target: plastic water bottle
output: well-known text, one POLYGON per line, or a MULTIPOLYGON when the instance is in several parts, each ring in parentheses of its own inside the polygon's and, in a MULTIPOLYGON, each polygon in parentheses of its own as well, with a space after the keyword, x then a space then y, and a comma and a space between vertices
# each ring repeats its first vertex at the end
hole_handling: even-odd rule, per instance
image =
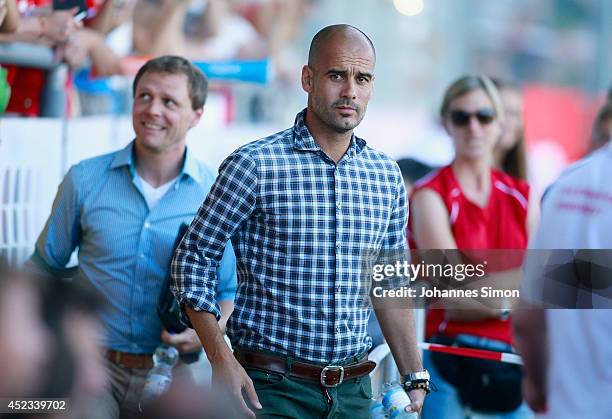
POLYGON ((159 396, 168 390, 172 382, 172 369, 177 362, 179 357, 179 353, 177 349, 168 345, 163 344, 157 347, 153 355, 153 361, 154 365, 147 375, 139 405, 139 409, 142 411, 143 407, 152 399, 159 396))
POLYGON ((376 398, 373 398, 371 403, 370 410, 370 415, 371 419, 384 419, 388 418, 384 407, 382 401, 382 396, 380 396, 376 398))
POLYGON ((397 382, 386 383, 383 388, 383 395, 382 402, 388 413, 390 419, 418 419, 418 414, 414 412, 406 412, 405 408, 411 404, 410 398, 401 385, 397 382))

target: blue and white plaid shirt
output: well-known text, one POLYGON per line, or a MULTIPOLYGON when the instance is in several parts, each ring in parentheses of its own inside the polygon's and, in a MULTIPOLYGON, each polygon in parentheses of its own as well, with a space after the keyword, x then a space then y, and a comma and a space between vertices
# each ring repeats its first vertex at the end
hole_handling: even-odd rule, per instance
POLYGON ((216 270, 226 241, 231 238, 237 257, 238 287, 233 314, 228 324, 227 332, 234 347, 255 350, 265 350, 321 364, 337 363, 367 351, 372 343, 366 331, 369 314, 368 298, 371 283, 361 279, 364 259, 385 251, 405 253, 407 212, 405 191, 399 167, 392 159, 366 145, 365 141, 353 135, 349 149, 337 164, 321 150, 304 123, 306 111, 302 111, 291 128, 239 148, 222 163, 219 175, 175 254, 172 266, 173 290, 180 304, 219 315, 213 296, 217 281, 216 270))

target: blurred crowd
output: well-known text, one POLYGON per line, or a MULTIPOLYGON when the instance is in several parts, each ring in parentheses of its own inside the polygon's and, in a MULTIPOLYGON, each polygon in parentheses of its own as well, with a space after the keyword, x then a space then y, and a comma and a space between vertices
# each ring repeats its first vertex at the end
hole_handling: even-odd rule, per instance
MULTIPOLYGON (((289 46, 296 39, 305 16, 309 13, 311 0, 284 1, 280 0, 93 0, 54 2, 50 0, 3 0, 1 7, 5 16, 0 35, 0 44, 21 46, 27 44, 47 47, 53 52, 53 64, 65 63, 74 71, 85 68, 90 69, 93 76, 100 78, 124 74, 127 70, 121 59, 128 56, 148 57, 169 54, 181 55, 195 61, 217 62, 221 61, 267 59, 274 63, 274 68, 278 78, 293 76, 293 57, 289 46)), ((5 111, 11 114, 29 116, 41 116, 45 82, 52 68, 40 68, 35 56, 20 57, 26 64, 5 64, 5 82, 12 92, 5 111)))

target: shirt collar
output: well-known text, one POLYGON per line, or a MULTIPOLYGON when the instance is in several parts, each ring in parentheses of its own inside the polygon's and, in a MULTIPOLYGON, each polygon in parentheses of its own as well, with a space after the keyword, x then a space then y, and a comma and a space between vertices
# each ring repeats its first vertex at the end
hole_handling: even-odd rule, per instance
MULTIPOLYGON (((116 152, 114 159, 111 165, 112 169, 125 166, 129 166, 132 178, 135 174, 135 170, 133 157, 134 139, 124 148, 116 152)), ((199 183, 202 181, 200 173, 198 163, 192 152, 190 150, 187 146, 185 159, 181 173, 181 176, 186 175, 192 178, 199 183)))
MULTIPOLYGON (((320 148, 311 134, 306 125, 305 120, 307 109, 305 108, 299 113, 297 115, 295 119, 293 133, 294 131, 294 138, 293 145, 295 149, 314 151, 320 150, 320 148)), ((366 141, 352 134, 351 142, 346 154, 352 156, 363 151, 366 145, 366 141)))

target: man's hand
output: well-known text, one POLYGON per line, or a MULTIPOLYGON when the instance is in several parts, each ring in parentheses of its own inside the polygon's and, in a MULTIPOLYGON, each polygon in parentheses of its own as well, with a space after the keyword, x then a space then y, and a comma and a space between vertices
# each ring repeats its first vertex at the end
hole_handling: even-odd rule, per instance
POLYGON ((91 63, 96 76, 105 77, 120 73, 120 60, 109 47, 104 44, 104 40, 100 34, 88 28, 83 28, 75 32, 70 41, 64 44, 60 44, 56 49, 56 58, 65 62, 73 69, 78 69, 84 66, 88 57, 91 58, 91 63))
POLYGON ((212 381, 213 385, 220 384, 229 392, 230 396, 234 398, 238 402, 240 411, 249 418, 256 418, 255 413, 250 409, 246 403, 242 393, 243 389, 247 396, 251 405, 258 409, 262 408, 257 395, 252 381, 244 369, 233 356, 230 358, 225 358, 215 361, 211 361, 212 369, 212 381))
POLYGON ((411 403, 411 405, 406 408, 406 412, 411 412, 420 413, 423 406, 424 400, 426 394, 425 390, 419 389, 414 389, 408 393, 411 403))
POLYGON ((200 341, 196 333, 193 329, 188 328, 183 332, 176 334, 171 334, 165 330, 162 331, 161 338, 164 343, 168 344, 177 348, 181 354, 190 353, 196 352, 202 348, 200 341))
POLYGON ((41 35, 49 39, 54 43, 63 43, 68 41, 70 37, 78 28, 82 27, 82 22, 76 22, 74 19, 74 15, 78 12, 78 8, 72 8, 74 9, 66 10, 54 11, 47 15, 40 17, 41 29, 41 35))

